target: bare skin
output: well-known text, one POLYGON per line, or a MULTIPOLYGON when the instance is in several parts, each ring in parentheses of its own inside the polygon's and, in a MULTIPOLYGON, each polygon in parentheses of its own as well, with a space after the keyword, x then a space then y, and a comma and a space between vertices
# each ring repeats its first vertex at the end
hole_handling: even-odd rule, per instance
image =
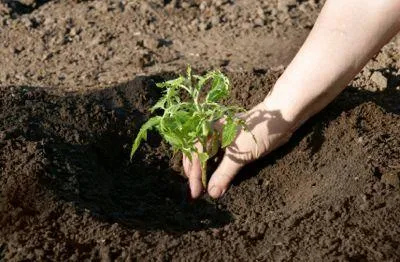
MULTIPOLYGON (((307 39, 293 60, 263 102, 253 108, 243 116, 257 141, 257 146, 251 135, 246 132, 240 132, 233 143, 226 150, 221 163, 211 177, 207 190, 209 195, 214 198, 219 198, 225 193, 233 179, 243 166, 257 159, 266 155, 289 140, 293 132, 304 122, 322 109, 336 97, 375 54, 400 31, 400 0, 328 0, 327 1, 307 39)), ((198 198, 205 190, 202 185, 200 163, 195 155, 191 163, 187 158, 183 159, 184 170, 189 180, 192 198, 198 198)))

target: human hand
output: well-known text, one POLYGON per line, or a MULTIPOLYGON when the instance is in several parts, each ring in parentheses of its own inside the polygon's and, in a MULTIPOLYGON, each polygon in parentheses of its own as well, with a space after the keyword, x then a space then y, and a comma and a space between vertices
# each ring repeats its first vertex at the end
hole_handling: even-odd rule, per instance
MULTIPOLYGON (((209 180, 207 191, 210 196, 214 198, 219 198, 225 193, 233 179, 243 166, 261 157, 266 155, 289 140, 293 132, 293 124, 284 120, 279 111, 269 111, 265 101, 239 116, 239 117, 245 120, 249 131, 240 130, 232 144, 226 148, 221 162, 209 180)), ((183 162, 184 171, 189 180, 191 198, 198 198, 205 191, 201 181, 201 169, 200 162, 197 155, 192 155, 192 162, 184 155, 183 162)), ((221 121, 215 124, 214 128, 221 130, 223 126, 223 122, 221 121)))
MULTIPOLYGON (((331 0, 326 3, 309 36, 304 44, 278 81, 269 97, 263 102, 241 116, 246 122, 251 133, 241 130, 232 144, 225 149, 225 154, 220 164, 210 179, 207 190, 210 196, 214 198, 220 197, 225 193, 234 177, 244 165, 265 155, 286 142, 297 127, 311 116, 318 112, 334 99, 347 85, 377 51, 400 31, 400 1, 369 1, 359 0, 355 1, 337 0, 331 0), (257 145, 253 139, 252 134, 256 137, 257 145)), ((184 156, 183 163, 185 173, 189 179, 192 198, 198 198, 204 190, 201 181, 201 172, 200 163, 196 156, 192 156, 192 163, 184 156)), ((221 128, 222 123, 217 123, 216 128, 221 128)))

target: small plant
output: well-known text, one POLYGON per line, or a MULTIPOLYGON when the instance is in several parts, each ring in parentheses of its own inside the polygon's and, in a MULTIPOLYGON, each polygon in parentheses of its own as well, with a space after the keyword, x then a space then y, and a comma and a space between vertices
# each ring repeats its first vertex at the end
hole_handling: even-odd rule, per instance
POLYGON ((231 144, 235 138, 239 128, 247 130, 245 122, 235 115, 239 112, 244 112, 243 108, 231 106, 225 106, 219 103, 223 99, 229 96, 230 83, 228 78, 219 71, 212 71, 203 76, 196 75, 192 75, 191 68, 188 66, 186 77, 182 76, 175 79, 156 84, 158 88, 164 88, 164 94, 156 104, 151 108, 151 112, 158 110, 163 111, 162 115, 158 115, 151 118, 143 125, 134 141, 131 152, 131 159, 142 141, 147 139, 147 132, 152 129, 156 129, 167 142, 171 145, 174 152, 180 151, 192 161, 192 155, 197 154, 201 164, 202 178, 203 187, 206 187, 207 181, 207 161, 214 156, 218 151, 219 147, 224 148, 231 144), (222 130, 217 130, 213 128, 214 122, 222 118, 224 122, 222 130), (206 83, 210 83, 210 89, 204 98, 200 99, 200 95, 203 90, 206 83), (190 98, 189 101, 181 101, 181 93, 186 91, 190 98))

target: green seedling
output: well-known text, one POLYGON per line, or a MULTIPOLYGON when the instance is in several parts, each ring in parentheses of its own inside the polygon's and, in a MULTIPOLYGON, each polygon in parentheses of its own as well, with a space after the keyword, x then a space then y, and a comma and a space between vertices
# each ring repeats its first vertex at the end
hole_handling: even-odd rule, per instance
POLYGON ((219 147, 224 148, 231 144, 235 138, 239 129, 247 130, 245 121, 236 116, 237 113, 245 111, 242 108, 233 106, 225 106, 220 104, 221 100, 229 96, 230 83, 228 78, 224 74, 219 71, 212 71, 203 76, 193 75, 189 66, 186 76, 181 76, 175 79, 156 84, 158 87, 163 89, 163 95, 157 103, 151 108, 151 112, 158 111, 162 112, 162 115, 153 116, 141 127, 137 136, 134 141, 131 152, 131 159, 138 148, 142 140, 146 140, 148 131, 155 128, 167 142, 172 146, 174 153, 180 151, 192 161, 194 155, 197 155, 201 163, 202 179, 202 184, 206 188, 207 180, 207 176, 206 172, 208 160, 217 154, 219 147), (216 121, 223 121, 223 127, 219 130, 213 127, 216 121), (182 101, 181 96, 185 91, 189 96, 189 101, 182 101), (201 93, 205 93, 205 86, 209 83, 209 91, 201 97, 201 93))

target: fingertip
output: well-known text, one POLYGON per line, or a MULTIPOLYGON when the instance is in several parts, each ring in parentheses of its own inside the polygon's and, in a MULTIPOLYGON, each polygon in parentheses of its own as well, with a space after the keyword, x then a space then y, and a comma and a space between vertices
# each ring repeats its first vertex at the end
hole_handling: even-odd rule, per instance
POLYGON ((236 174, 237 174, 241 167, 241 165, 224 156, 224 157, 220 164, 212 176, 209 182, 208 189, 208 194, 213 198, 218 198, 222 197, 229 187, 236 174))
POLYGON ((190 189, 191 197, 192 199, 196 199, 200 197, 201 196, 203 192, 203 188, 201 184, 200 185, 197 183, 190 183, 190 189))
POLYGON ((209 196, 215 199, 222 197, 225 191, 225 190, 222 189, 217 186, 211 186, 208 190, 208 192, 209 196))

